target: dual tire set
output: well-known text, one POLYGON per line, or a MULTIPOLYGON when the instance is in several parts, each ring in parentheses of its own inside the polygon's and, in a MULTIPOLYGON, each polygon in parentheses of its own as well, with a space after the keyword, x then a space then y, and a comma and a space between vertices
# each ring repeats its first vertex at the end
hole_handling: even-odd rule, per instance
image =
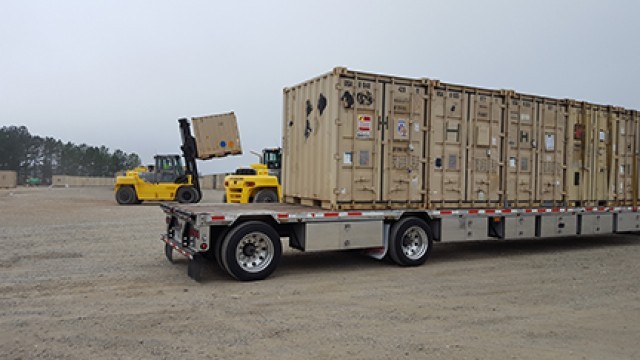
MULTIPOLYGON (((220 267, 237 280, 244 281, 262 280, 271 275, 276 268, 282 255, 282 244, 278 232, 268 223, 260 221, 247 221, 231 228, 219 241, 215 241, 208 253, 213 252, 213 256, 220 267)), ((433 237, 430 227, 424 220, 414 217, 406 217, 395 222, 390 229, 387 257, 395 263, 402 266, 416 266, 424 264, 431 252, 433 237)), ((203 254, 199 253, 190 261, 188 272, 189 276, 196 280, 200 280, 202 267, 205 261, 203 254)), ((172 247, 166 243, 165 250, 168 259, 172 260, 172 247)))

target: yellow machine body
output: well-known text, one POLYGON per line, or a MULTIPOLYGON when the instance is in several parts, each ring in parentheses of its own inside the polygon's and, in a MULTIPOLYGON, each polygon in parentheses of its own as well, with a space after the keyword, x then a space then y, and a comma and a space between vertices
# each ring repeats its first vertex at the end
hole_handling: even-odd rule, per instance
POLYGON ((226 202, 233 203, 271 202, 279 202, 282 196, 281 187, 277 176, 270 175, 269 170, 265 164, 250 164, 252 172, 248 169, 244 169, 246 174, 243 174, 241 170, 232 175, 225 176, 225 194, 226 202))

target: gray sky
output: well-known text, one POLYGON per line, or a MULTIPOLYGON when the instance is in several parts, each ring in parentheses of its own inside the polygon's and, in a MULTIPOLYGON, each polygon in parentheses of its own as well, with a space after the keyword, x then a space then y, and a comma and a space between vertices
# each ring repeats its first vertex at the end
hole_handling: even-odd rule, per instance
POLYGON ((281 144, 282 89, 341 66, 364 71, 414 77, 427 77, 445 81, 564 98, 571 98, 640 109, 640 1, 417 1, 299 1, 85 1, 45 1, 1 0, 0 5, 0 125, 26 125, 32 134, 138 153, 147 164, 155 153, 178 153, 180 141, 177 118, 236 111, 245 156, 200 162, 201 173, 230 171, 256 160, 248 151, 281 144))

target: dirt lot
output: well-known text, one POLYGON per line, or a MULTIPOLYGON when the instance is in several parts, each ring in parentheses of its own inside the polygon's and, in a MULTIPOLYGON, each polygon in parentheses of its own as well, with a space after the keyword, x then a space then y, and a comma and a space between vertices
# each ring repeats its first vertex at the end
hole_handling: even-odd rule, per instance
MULTIPOLYGON (((333 358, 388 359, 409 358, 476 359, 501 358, 536 359, 640 359, 640 239, 634 235, 511 242, 483 242, 459 244, 437 244, 427 265, 416 268, 402 268, 349 252, 304 254, 287 250, 278 270, 266 281, 247 283, 235 282, 213 264, 205 270, 203 283, 192 282, 186 275, 186 261, 182 258, 172 265, 164 257, 159 235, 164 229, 164 216, 157 204, 123 207, 116 205, 110 189, 22 188, 0 191, 0 341, 0 359, 139 359, 204 358, 329 359, 333 358)), ((220 199, 220 192, 207 191, 205 201, 220 199)))

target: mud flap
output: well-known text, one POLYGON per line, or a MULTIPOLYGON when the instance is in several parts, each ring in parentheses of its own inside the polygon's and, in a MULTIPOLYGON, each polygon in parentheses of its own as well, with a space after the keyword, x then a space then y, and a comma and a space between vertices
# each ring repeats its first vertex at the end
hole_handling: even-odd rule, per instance
POLYGON ((168 260, 172 263, 173 263, 173 247, 170 245, 166 243, 165 244, 165 255, 168 260))
POLYGON ((189 277, 196 281, 200 281, 202 277, 202 273, 204 261, 203 255, 199 254, 195 254, 192 259, 189 260, 187 269, 187 273, 189 277))

